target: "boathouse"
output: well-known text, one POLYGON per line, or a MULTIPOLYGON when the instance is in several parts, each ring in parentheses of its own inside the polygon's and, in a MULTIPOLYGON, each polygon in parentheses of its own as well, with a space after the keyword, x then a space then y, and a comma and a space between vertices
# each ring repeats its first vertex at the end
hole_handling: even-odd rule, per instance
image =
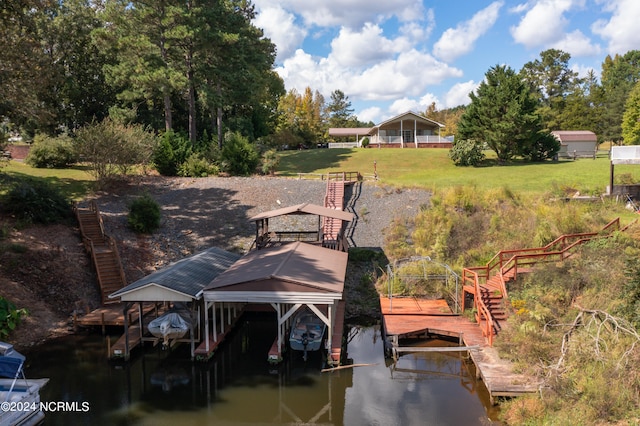
POLYGON ((128 315, 131 308, 137 303, 139 312, 139 318, 143 318, 143 304, 150 303, 164 305, 186 304, 190 308, 193 321, 189 338, 183 341, 191 343, 191 356, 195 355, 195 344, 199 337, 195 333, 199 331, 200 319, 200 302, 203 290, 213 279, 226 270, 240 258, 239 254, 232 253, 218 248, 213 247, 199 253, 173 263, 140 279, 109 295, 111 299, 119 298, 123 304, 124 328, 124 336, 112 347, 110 357, 122 357, 127 359, 132 348, 145 341, 150 341, 157 343, 158 338, 145 336, 144 324, 129 327, 128 315))
POLYGON ((277 313, 277 337, 269 360, 278 361, 281 357, 286 341, 286 331, 289 327, 293 315, 306 304, 327 326, 328 332, 327 345, 331 360, 337 364, 340 360, 341 336, 344 311, 343 293, 348 254, 344 252, 300 241, 290 243, 265 248, 250 252, 236 262, 226 271, 217 276, 203 291, 205 306, 205 335, 204 350, 207 354, 211 347, 217 344, 219 338, 216 323, 216 309, 223 313, 227 311, 227 322, 230 323, 236 309, 246 304, 261 304, 269 306, 277 313), (209 317, 213 318, 213 329, 209 329, 209 317))

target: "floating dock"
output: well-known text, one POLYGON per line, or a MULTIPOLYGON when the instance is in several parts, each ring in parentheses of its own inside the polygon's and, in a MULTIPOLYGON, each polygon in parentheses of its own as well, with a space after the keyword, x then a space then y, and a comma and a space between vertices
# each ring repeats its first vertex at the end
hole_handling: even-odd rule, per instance
MULTIPOLYGON (((380 297, 383 319, 384 340, 396 359, 399 353, 421 351, 421 348, 399 346, 400 340, 414 338, 433 338, 439 336, 458 338, 461 347, 454 349, 468 351, 476 367, 476 376, 484 382, 493 404, 496 397, 512 397, 539 391, 540 383, 537 379, 514 372, 514 367, 512 363, 499 357, 497 350, 489 345, 477 324, 460 315, 454 314, 444 300, 431 300, 411 298, 394 298, 380 297)), ((441 348, 425 348, 431 352, 441 348)), ((450 351, 452 348, 442 348, 441 351, 450 351)))

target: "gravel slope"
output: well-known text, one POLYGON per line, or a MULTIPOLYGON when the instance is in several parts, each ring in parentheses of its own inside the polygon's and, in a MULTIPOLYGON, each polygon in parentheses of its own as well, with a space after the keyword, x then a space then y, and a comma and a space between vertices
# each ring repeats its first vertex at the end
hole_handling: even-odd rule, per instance
MULTIPOLYGON (((254 239, 255 225, 248 218, 262 212, 306 202, 322 205, 326 182, 315 180, 303 180, 268 177, 241 177, 177 178, 147 177, 111 192, 97 193, 96 200, 103 217, 106 232, 110 234, 118 241, 124 265, 145 265, 126 271, 128 280, 135 280, 170 262, 213 246, 241 253, 246 252, 254 239), (126 227, 127 204, 146 191, 162 206, 162 227, 151 236, 138 237, 126 227)), ((421 189, 394 189, 386 187, 377 182, 363 182, 359 193, 352 194, 350 189, 344 198, 353 195, 351 209, 356 215, 356 222, 350 243, 358 247, 383 247, 384 230, 396 216, 414 216, 422 206, 429 203, 429 192, 421 189)), ((280 225, 272 223, 272 229, 299 229, 315 225, 307 223, 300 216, 280 225)))

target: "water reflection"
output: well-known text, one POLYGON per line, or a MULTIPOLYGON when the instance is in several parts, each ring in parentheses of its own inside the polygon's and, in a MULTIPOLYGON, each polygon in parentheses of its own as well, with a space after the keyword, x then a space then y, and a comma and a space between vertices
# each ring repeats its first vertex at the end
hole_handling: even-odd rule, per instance
POLYGON ((348 353, 353 362, 364 366, 322 373, 323 361, 316 352, 304 363, 301 353, 291 352, 285 363, 276 369, 267 363, 266 354, 275 336, 274 316, 252 316, 245 319, 209 363, 191 363, 187 347, 169 351, 150 349, 127 364, 116 366, 106 361, 106 341, 100 336, 74 336, 47 344, 29 357, 28 374, 33 377, 50 377, 51 381, 41 394, 44 401, 87 401, 91 405, 88 413, 47 413, 46 425, 78 424, 104 425, 281 424, 366 425, 489 424, 488 416, 494 416, 483 386, 477 383, 464 358, 454 353, 422 353, 404 354, 395 365, 385 362, 379 328, 373 327, 352 329, 348 353))

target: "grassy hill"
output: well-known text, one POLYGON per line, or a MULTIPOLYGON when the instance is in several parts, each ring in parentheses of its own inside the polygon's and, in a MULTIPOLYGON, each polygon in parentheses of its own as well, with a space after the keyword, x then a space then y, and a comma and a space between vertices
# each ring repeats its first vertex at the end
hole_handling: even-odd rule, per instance
MULTIPOLYGON (((367 176, 374 174, 374 160, 380 181, 385 184, 408 187, 418 186, 434 190, 460 185, 474 185, 480 188, 508 187, 512 191, 523 193, 544 193, 560 189, 579 191, 584 194, 602 194, 609 183, 610 165, 607 151, 602 151, 596 159, 562 160, 556 162, 530 163, 514 161, 505 165, 497 165, 494 156, 487 152, 488 161, 486 167, 456 167, 448 157, 448 149, 314 149, 316 150, 288 151, 282 153, 278 175, 287 176, 294 176, 298 173, 324 173, 337 170, 358 171, 367 176)), ((617 166, 615 171, 617 176, 640 182, 640 166, 617 166)))

